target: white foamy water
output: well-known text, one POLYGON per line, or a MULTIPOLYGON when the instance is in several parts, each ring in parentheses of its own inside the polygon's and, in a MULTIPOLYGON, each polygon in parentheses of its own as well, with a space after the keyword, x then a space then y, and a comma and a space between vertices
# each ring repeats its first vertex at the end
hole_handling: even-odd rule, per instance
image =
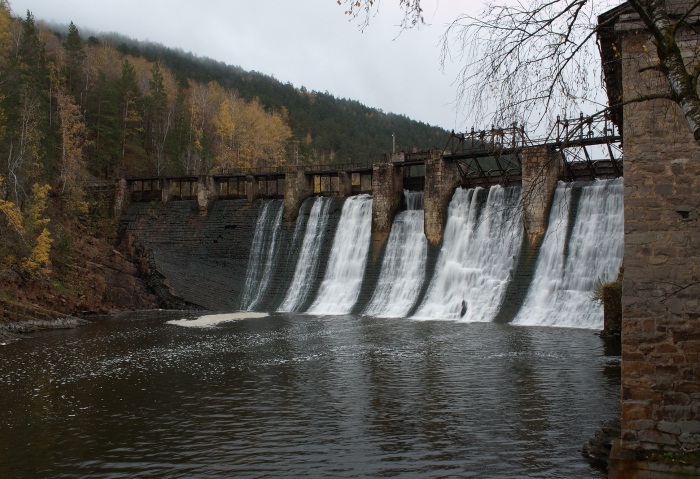
POLYGON ((550 215, 547 234, 542 244, 534 277, 522 308, 512 323, 522 325, 533 325, 601 329, 603 325, 603 310, 601 305, 589 299, 598 279, 610 281, 617 277, 623 254, 623 179, 610 180, 599 180, 583 186, 566 254, 566 237, 568 214, 562 215, 560 204, 568 204, 570 186, 560 183, 555 193, 555 198, 550 215))
POLYGON ((292 281, 289 287, 284 300, 277 310, 281 312, 290 312, 297 311, 307 299, 318 269, 320 257, 319 253, 324 239, 328 220, 328 213, 332 200, 328 198, 318 197, 314 201, 306 227, 304 238, 292 281))
POLYGON ((278 249, 278 239, 283 212, 283 204, 279 201, 268 201, 263 204, 263 209, 258 219, 249 257, 241 309, 246 310, 254 310, 266 293, 273 268, 276 262, 278 249))
POLYGON ((350 313, 358 298, 366 265, 370 242, 371 232, 372 198, 368 195, 361 195, 348 198, 344 205, 334 239, 329 261, 324 278, 314 302, 307 312, 313 314, 340 315, 350 313))
POLYGON ((510 280, 520 251, 523 231, 519 188, 506 188, 494 186, 487 191, 481 188, 466 190, 461 188, 456 190, 448 210, 448 218, 443 238, 443 244, 434 275, 425 298, 413 319, 441 319, 471 322, 491 322, 498 312, 505 288, 510 280), (480 199, 487 193, 486 204, 482 206, 480 199))
POLYGON ((238 312, 236 313, 230 313, 201 316, 195 319, 184 319, 167 321, 167 324, 170 324, 185 327, 192 327, 203 328, 212 327, 227 322, 245 319, 254 319, 270 316, 266 313, 242 312, 238 312))
POLYGON ((427 250, 427 240, 424 234, 423 192, 404 192, 408 210, 399 213, 394 220, 382 264, 380 277, 371 300, 364 313, 369 316, 382 317, 404 317, 414 305, 424 281, 427 250))

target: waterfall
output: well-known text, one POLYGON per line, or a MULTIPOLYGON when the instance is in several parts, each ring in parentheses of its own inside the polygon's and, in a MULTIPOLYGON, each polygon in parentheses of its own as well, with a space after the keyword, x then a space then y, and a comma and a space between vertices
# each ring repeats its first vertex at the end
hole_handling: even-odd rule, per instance
POLYGON ((364 314, 377 317, 404 317, 413 306, 421 289, 424 280, 427 251, 427 241, 424 234, 423 192, 404 192, 407 206, 407 210, 399 213, 395 218, 391 230, 382 264, 380 277, 376 289, 364 314))
POLYGON ((443 244, 434 275, 424 300, 415 315, 414 319, 445 319, 467 321, 491 321, 498 311, 502 297, 520 251, 522 236, 522 217, 520 199, 520 188, 494 186, 489 189, 485 204, 481 205, 483 195, 487 193, 481 188, 467 190, 457 189, 449 206, 447 223, 443 237, 443 244))
POLYGON ((350 313, 358 298, 369 251, 371 231, 372 199, 370 195, 360 195, 348 198, 343 206, 340 221, 335 235, 328 265, 325 276, 314 302, 307 312, 314 314, 340 315, 350 313))
POLYGON ((284 312, 297 311, 304 303, 308 297, 314 279, 317 273, 320 259, 319 253, 326 231, 328 220, 328 212, 332 201, 330 198, 316 197, 309 216, 299 256, 292 281, 284 299, 277 311, 284 312))
POLYGON ((614 280, 617 276, 623 253, 623 182, 620 178, 613 180, 599 180, 583 186, 573 226, 565 224, 569 215, 562 215, 560 204, 567 205, 571 186, 560 183, 555 193, 546 236, 542 244, 534 278, 522 307, 512 324, 601 329, 603 324, 602 306, 589 299, 597 280, 614 280), (571 229, 567 244, 566 229, 571 229))
POLYGON ((249 256, 246 278, 242 300, 241 309, 250 311, 254 309, 262 299, 268 287, 273 268, 276 263, 278 248, 278 239, 283 211, 283 205, 281 201, 272 200, 264 202, 261 213, 256 223, 255 232, 249 256))

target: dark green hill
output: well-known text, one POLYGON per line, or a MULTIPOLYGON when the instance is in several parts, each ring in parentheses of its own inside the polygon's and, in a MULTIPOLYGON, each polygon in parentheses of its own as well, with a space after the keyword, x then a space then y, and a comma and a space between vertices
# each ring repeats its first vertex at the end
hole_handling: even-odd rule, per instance
POLYGON ((257 97, 266 108, 278 111, 283 108, 287 110, 294 138, 298 143, 300 156, 308 161, 319 162, 361 162, 377 160, 382 154, 390 152, 392 147, 392 134, 396 134, 398 150, 443 148, 449 134, 446 130, 409 119, 405 116, 384 112, 364 105, 357 101, 337 98, 327 92, 321 93, 295 87, 290 83, 285 83, 262 73, 245 71, 241 68, 179 50, 152 43, 139 42, 115 34, 100 37, 102 41, 114 43, 122 53, 143 57, 151 61, 160 61, 181 80, 190 79, 202 83, 215 81, 228 89, 235 89, 244 98, 249 100, 257 97))

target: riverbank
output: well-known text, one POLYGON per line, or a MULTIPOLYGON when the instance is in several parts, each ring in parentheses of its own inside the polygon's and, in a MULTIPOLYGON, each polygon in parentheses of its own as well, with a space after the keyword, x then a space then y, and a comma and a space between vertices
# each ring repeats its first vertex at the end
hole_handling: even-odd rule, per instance
POLYGON ((73 328, 89 323, 85 318, 94 315, 123 311, 151 309, 169 306, 159 298, 150 284, 150 269, 146 255, 129 247, 119 247, 120 239, 116 220, 75 218, 65 214, 57 207, 49 208, 52 242, 50 271, 42 276, 27 277, 11 264, 0 265, 0 342, 16 341, 23 334, 41 330, 73 328))
POLYGON ((70 329, 89 324, 88 320, 47 309, 34 305, 24 304, 6 300, 0 299, 0 344, 4 345, 20 340, 22 334, 30 333, 44 330, 59 329, 70 329))

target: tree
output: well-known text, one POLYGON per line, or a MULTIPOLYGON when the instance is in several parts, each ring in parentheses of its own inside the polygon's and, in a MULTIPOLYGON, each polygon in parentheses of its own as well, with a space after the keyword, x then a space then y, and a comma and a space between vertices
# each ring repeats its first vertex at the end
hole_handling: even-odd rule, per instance
POLYGON ((60 177, 61 191, 64 195, 68 206, 70 210, 82 213, 87 213, 87 204, 84 199, 83 183, 86 177, 86 169, 83 159, 83 149, 85 142, 85 127, 79 107, 75 104, 71 95, 60 88, 57 94, 58 115, 60 124, 61 150, 60 177))
MULTIPOLYGON (((598 30, 611 26, 597 23, 597 15, 616 4, 605 0, 530 0, 521 2, 487 2, 479 15, 462 14, 449 25, 443 37, 442 60, 459 59, 464 63, 458 78, 458 97, 463 106, 468 105, 475 118, 482 116, 488 107, 495 107, 491 114, 495 122, 529 121, 537 123, 563 110, 596 105, 595 95, 600 62, 596 57, 595 39, 598 30)), ((661 73, 667 82, 668 92, 653 97, 668 99, 679 106, 696 141, 700 144, 700 97, 697 89, 700 65, 696 58, 684 59, 680 47, 684 31, 695 26, 700 7, 700 2, 692 0, 628 0, 628 9, 636 13, 652 36, 657 62, 653 67, 661 73)), ((338 4, 346 6, 346 14, 362 20, 365 25, 376 11, 380 0, 339 0, 338 4)), ((398 0, 404 14, 403 29, 423 24, 422 0, 398 0)), ((647 101, 652 97, 637 97, 626 101, 647 101)))
POLYGON ((79 99, 82 84, 83 70, 83 63, 85 58, 85 54, 82 41, 76 26, 71 22, 69 26, 69 31, 64 44, 66 55, 64 69, 63 73, 69 92, 79 99))
POLYGON ((127 147, 135 138, 140 131, 142 122, 141 107, 141 93, 136 80, 136 75, 133 67, 129 60, 124 59, 122 65, 121 78, 119 84, 119 89, 120 111, 122 134, 121 152, 124 162, 126 159, 127 147))
POLYGON ((159 62, 154 62, 151 71, 151 77, 149 82, 150 92, 148 99, 147 111, 148 121, 148 134, 149 148, 155 155, 155 160, 156 174, 161 175, 165 166, 164 153, 166 143, 172 122, 172 113, 169 107, 168 97, 165 87, 163 74, 161 70, 159 62))

